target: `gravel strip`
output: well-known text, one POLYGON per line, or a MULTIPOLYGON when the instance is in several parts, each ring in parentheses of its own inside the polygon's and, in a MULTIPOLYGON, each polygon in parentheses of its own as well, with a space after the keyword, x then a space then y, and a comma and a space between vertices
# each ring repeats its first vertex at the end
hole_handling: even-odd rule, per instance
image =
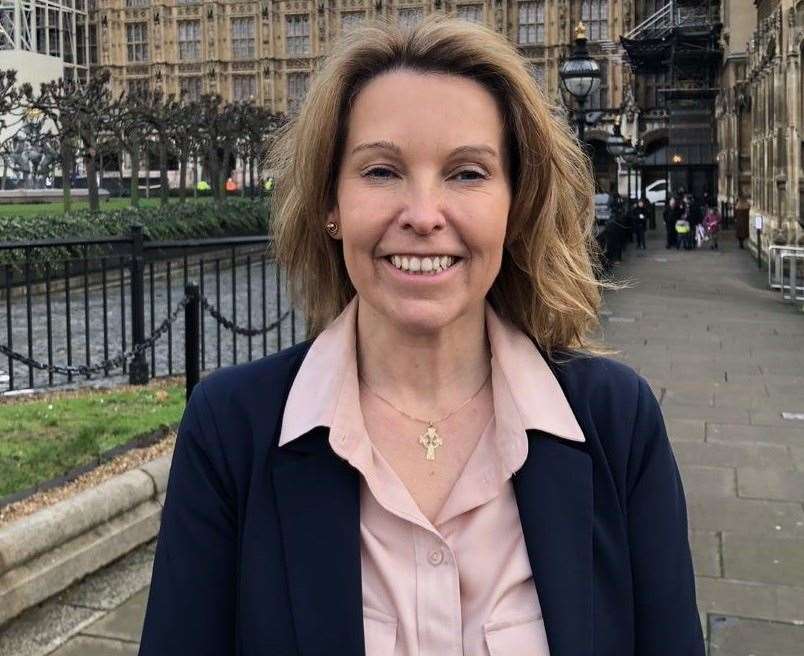
POLYGON ((172 431, 162 440, 145 448, 133 449, 101 465, 87 473, 60 487, 45 491, 36 493, 24 499, 0 508, 0 526, 10 523, 35 512, 43 508, 54 504, 117 475, 136 468, 145 463, 171 453, 175 444, 176 432, 172 431))

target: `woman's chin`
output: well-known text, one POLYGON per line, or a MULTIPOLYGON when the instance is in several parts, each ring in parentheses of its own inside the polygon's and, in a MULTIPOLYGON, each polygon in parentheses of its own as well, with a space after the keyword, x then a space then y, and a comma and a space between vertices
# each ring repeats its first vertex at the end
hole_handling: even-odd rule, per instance
POLYGON ((449 327, 466 314, 466 308, 454 299, 449 300, 399 299, 395 301, 391 298, 386 298, 382 314, 399 331, 414 334, 436 334, 449 327))

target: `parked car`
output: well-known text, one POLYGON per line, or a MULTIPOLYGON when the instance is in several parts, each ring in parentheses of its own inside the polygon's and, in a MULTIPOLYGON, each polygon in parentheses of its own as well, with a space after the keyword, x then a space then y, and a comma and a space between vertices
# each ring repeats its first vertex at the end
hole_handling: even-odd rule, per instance
POLYGON ((664 179, 659 179, 649 184, 645 189, 645 198, 652 204, 661 206, 665 205, 667 198, 667 181, 664 179))

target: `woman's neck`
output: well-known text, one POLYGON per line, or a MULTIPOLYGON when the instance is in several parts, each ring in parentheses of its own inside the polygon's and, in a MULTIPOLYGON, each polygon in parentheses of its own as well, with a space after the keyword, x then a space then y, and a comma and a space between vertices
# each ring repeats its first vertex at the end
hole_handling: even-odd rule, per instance
POLYGON ((399 409, 424 416, 446 414, 472 396, 485 381, 490 371, 490 353, 485 324, 485 307, 460 318, 436 332, 425 334, 413 334, 402 329, 364 303, 358 305, 357 330, 357 346, 358 368, 361 377, 371 390, 393 403, 399 409))

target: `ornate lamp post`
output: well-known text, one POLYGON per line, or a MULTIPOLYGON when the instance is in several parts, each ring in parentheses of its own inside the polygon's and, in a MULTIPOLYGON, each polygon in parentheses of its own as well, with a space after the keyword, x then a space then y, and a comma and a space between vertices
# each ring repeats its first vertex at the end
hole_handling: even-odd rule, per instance
MULTIPOLYGON (((623 154, 626 148, 626 143, 620 131, 619 117, 614 126, 613 133, 608 138, 606 146, 607 152, 615 159, 615 163, 623 154)), ((616 181, 618 181, 617 188, 619 191, 619 176, 616 181)))
POLYGON ((622 154, 622 158, 626 165, 627 169, 627 190, 628 194, 627 199, 627 205, 629 209, 632 201, 632 187, 631 183, 632 167, 635 160, 636 150, 630 142, 625 144, 624 150, 622 154))
POLYGON ((576 112, 577 134, 579 142, 584 143, 585 112, 584 107, 587 97, 599 87, 601 74, 599 64, 590 57, 587 48, 586 29, 582 22, 579 22, 576 28, 576 34, 575 45, 572 53, 561 65, 559 72, 561 83, 564 89, 575 98, 578 104, 578 108, 576 112))

